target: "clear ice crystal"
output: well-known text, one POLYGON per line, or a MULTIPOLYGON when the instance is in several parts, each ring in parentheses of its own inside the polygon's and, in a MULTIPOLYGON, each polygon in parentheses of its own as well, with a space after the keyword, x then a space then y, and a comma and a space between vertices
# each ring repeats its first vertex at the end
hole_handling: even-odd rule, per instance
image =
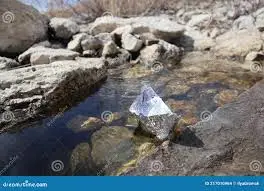
POLYGON ((174 114, 172 112, 169 108, 163 101, 155 92, 152 88, 148 86, 144 86, 141 91, 141 93, 136 99, 131 106, 129 110, 130 112, 135 114, 139 116, 149 117, 154 116, 170 114, 174 114))

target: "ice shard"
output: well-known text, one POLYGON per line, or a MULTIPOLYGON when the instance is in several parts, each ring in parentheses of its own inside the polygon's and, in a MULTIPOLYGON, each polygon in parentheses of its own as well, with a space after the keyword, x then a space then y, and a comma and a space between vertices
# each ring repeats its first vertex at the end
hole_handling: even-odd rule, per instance
POLYGON ((152 88, 148 86, 144 86, 141 91, 141 93, 136 99, 131 106, 129 110, 132 113, 138 116, 140 123, 140 128, 144 131, 155 136, 160 140, 164 140, 168 139, 172 132, 175 124, 179 118, 176 114, 172 112, 169 108, 163 101, 155 92, 152 88))
POLYGON ((158 96, 152 88, 148 86, 144 86, 141 91, 141 94, 138 96, 129 109, 131 113, 133 113, 137 115, 141 115, 147 117, 156 116, 160 115, 173 114, 172 112, 159 96, 158 96))

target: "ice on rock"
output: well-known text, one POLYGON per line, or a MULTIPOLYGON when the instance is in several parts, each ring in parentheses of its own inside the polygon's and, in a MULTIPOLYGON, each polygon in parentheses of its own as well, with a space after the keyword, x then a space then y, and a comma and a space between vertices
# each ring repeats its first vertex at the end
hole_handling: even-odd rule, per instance
POLYGON ((130 112, 135 114, 139 116, 142 116, 140 115, 147 117, 156 116, 160 115, 173 114, 171 110, 168 107, 163 101, 155 92, 151 87, 146 87, 146 86, 142 88, 141 93, 136 99, 131 106, 129 110, 130 112))
POLYGON ((176 114, 172 112, 169 108, 163 101, 155 92, 151 87, 146 87, 146 86, 142 88, 141 93, 136 99, 131 106, 129 110, 132 113, 138 116, 140 124, 139 128, 148 133, 163 141, 169 138, 173 130, 173 128, 175 124, 179 118, 176 114))

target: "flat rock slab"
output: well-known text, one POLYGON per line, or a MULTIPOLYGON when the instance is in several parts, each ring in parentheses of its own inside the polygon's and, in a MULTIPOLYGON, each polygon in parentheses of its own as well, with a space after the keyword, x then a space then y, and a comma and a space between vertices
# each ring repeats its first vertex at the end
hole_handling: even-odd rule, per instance
POLYGON ((82 59, 78 61, 59 61, 46 65, 40 65, 33 67, 22 68, 0 73, 0 93, 1 97, 0 102, 0 113, 3 115, 6 111, 14 113, 13 114, 12 120, 6 120, 2 119, 0 122, 0 130, 7 125, 13 126, 15 124, 45 113, 55 113, 62 109, 69 107, 76 102, 85 97, 89 94, 92 87, 106 77, 106 68, 102 59, 86 59, 82 59))
POLYGON ((40 46, 36 46, 38 47, 33 47, 24 52, 23 54, 19 55, 18 59, 20 63, 24 64, 28 64, 31 63, 32 65, 49 64, 55 61, 66 60, 74 60, 79 54, 78 52, 70 51, 72 50, 62 49, 56 49, 48 48, 40 46))
POLYGON ((211 120, 204 122, 200 122, 194 126, 188 128, 183 131, 180 139, 173 143, 166 149, 161 145, 153 154, 137 162, 137 167, 122 173, 126 175, 264 175, 264 168, 263 170, 264 159, 264 81, 261 81, 248 91, 244 93, 234 102, 219 109, 212 114, 211 120), (158 164, 158 168, 152 165, 154 163, 158 164))
POLYGON ((149 32, 153 33, 153 34, 159 38, 166 40, 170 38, 173 38, 181 36, 184 31, 184 26, 177 23, 177 22, 169 20, 168 17, 162 16, 139 17, 127 18, 128 19, 122 18, 109 16, 105 16, 105 17, 98 18, 95 22, 91 24, 91 33, 95 35, 100 33, 109 32, 109 33, 120 27, 127 25, 131 25, 132 27, 132 33, 137 34, 139 34, 149 32))

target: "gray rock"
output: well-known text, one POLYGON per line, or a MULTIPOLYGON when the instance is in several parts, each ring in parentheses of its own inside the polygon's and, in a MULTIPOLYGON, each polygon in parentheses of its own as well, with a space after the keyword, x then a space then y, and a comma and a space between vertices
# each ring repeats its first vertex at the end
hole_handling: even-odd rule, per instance
POLYGON ((262 32, 264 31, 264 12, 260 14, 256 17, 256 21, 255 24, 258 30, 262 32))
POLYGON ((216 56, 227 57, 240 57, 244 58, 249 52, 253 51, 257 51, 261 50, 263 42, 262 41, 260 32, 256 30, 241 30, 239 31, 230 31, 216 38, 216 44, 213 48, 213 52, 214 51, 216 56))
POLYGON ((0 57, 0 71, 3 70, 5 70, 20 66, 21 65, 17 62, 15 60, 3 57, 0 57))
POLYGON ((111 33, 101 33, 97 35, 96 34, 95 38, 99 39, 104 45, 109 42, 112 41, 113 41, 113 37, 111 33))
POLYGON ((40 14, 37 10, 30 6, 23 4, 16 0, 1 0, 0 5, 1 20, 0 31, 0 40, 1 44, 0 49, 0 56, 15 56, 21 53, 39 41, 47 39, 48 23, 48 19, 44 16, 40 14))
POLYGON ((55 61, 64 60, 74 60, 75 58, 75 57, 79 56, 79 53, 64 49, 54 49, 42 47, 34 47, 29 49, 18 57, 19 62, 22 63, 26 63, 30 62, 32 65, 47 64, 51 63, 55 61))
POLYGON ((81 34, 77 34, 73 36, 73 40, 68 43, 67 48, 68 49, 74 51, 80 52, 82 49, 81 45, 81 41, 82 41, 86 38, 88 38, 88 35, 85 33, 79 33, 81 34))
POLYGON ((156 64, 161 64, 162 66, 160 67, 165 67, 165 65, 174 65, 178 63, 180 61, 181 57, 181 50, 176 46, 171 44, 164 41, 160 41, 159 44, 155 44, 150 46, 146 46, 145 48, 141 50, 140 54, 140 58, 142 63, 149 67, 151 67, 156 64))
POLYGON ((124 33, 122 36, 122 47, 127 50, 132 52, 136 52, 140 50, 143 45, 143 41, 132 35, 128 33, 124 33))
POLYGON ((234 21, 233 25, 233 29, 237 30, 250 29, 256 28, 255 27, 255 19, 250 15, 246 15, 248 16, 241 16, 237 19, 234 21))
POLYGON ((97 50, 103 47, 103 45, 101 41, 97 38, 93 36, 89 36, 89 37, 82 41, 81 44, 82 48, 84 51, 89 50, 97 50))
POLYGON ((123 65, 127 64, 132 60, 132 56, 128 51, 123 49, 119 49, 119 53, 114 57, 109 57, 105 58, 105 61, 108 68, 113 68, 123 65))
POLYGON ((122 26, 117 28, 113 31, 112 30, 111 34, 118 36, 120 39, 124 33, 129 33, 129 34, 133 33, 133 27, 130 25, 124 25, 126 26, 122 26))
POLYGON ((108 41, 110 42, 107 42, 104 46, 102 53, 102 56, 107 57, 109 56, 112 57, 116 56, 119 52, 119 50, 117 46, 113 41, 108 41))
POLYGON ((51 29, 55 32, 55 36, 60 39, 62 39, 69 40, 72 36, 80 31, 80 29, 78 25, 73 21, 69 19, 61 18, 52 18, 49 24, 51 29))
POLYGON ((8 122, 2 121, 0 123, 0 131, 11 128, 15 125, 28 119, 47 113, 56 113, 61 109, 66 107, 67 108, 81 99, 87 96, 90 92, 90 88, 106 77, 106 68, 102 59, 86 59, 81 61, 59 61, 46 65, 38 65, 33 67, 22 68, 0 73, 0 91, 1 99, 0 106, 0 112, 3 113, 8 107, 14 116, 14 120, 8 122))
POLYGON ((207 35, 203 33, 202 34, 199 30, 195 30, 191 28, 186 28, 186 30, 183 37, 181 38, 180 39, 180 43, 185 49, 189 51, 196 50, 201 51, 205 50, 209 50, 215 45, 215 41, 207 35))
POLYGON ((169 152, 165 153, 162 145, 152 154, 138 161, 135 168, 123 173, 122 175, 184 175, 236 175, 260 175, 264 174, 263 164, 264 162, 264 137, 264 111, 263 107, 264 81, 261 81, 248 91, 242 94, 236 101, 216 110, 212 115, 212 120, 201 122, 192 127, 183 130, 179 140, 169 146, 169 152), (164 168, 155 168, 153 171, 153 162, 158 160, 158 165, 164 168))

